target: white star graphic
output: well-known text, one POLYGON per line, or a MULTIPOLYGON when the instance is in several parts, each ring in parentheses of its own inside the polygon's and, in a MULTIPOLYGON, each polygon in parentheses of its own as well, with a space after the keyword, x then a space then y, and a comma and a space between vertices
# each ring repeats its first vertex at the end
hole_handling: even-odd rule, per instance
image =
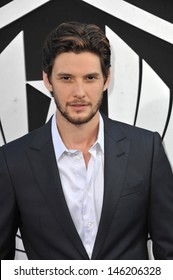
POLYGON ((27 84, 31 85, 34 88, 41 92, 45 95, 50 98, 50 105, 46 121, 53 115, 56 110, 56 106, 53 98, 52 98, 50 93, 46 88, 44 84, 43 80, 38 80, 36 81, 27 81, 27 84))

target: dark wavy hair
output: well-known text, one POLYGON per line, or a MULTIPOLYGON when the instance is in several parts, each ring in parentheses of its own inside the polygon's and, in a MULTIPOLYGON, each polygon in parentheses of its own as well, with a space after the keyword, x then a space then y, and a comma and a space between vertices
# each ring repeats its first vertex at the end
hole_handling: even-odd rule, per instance
POLYGON ((77 54, 83 52, 88 51, 98 55, 100 59, 102 72, 105 80, 107 79, 110 66, 110 57, 111 53, 109 41, 105 35, 101 28, 94 24, 86 24, 75 22, 68 22, 66 23, 62 23, 49 34, 43 46, 42 54, 43 54, 42 66, 45 73, 47 73, 49 79, 50 79, 55 58, 62 53, 69 52, 73 52, 77 54))

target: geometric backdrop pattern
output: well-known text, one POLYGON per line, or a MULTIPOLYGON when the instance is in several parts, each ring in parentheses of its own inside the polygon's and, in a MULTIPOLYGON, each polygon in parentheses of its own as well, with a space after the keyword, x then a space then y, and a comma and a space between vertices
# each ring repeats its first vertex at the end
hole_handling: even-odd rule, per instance
MULTIPOLYGON (((1 0, 0 7, 0 120, 0 146, 23 135, 44 124, 54 112, 55 106, 50 94, 43 86, 41 64, 41 51, 42 45, 48 32, 62 22, 67 21, 78 21, 97 24, 104 30, 111 43, 112 53, 111 65, 112 71, 112 81, 109 89, 105 95, 101 109, 105 114, 114 119, 155 131, 161 134, 168 157, 173 167, 173 79, 173 19, 172 15, 173 7, 173 1, 157 0, 146 1, 142 0, 130 0, 126 1, 120 0, 97 0, 93 1, 71 0, 58 1, 54 0, 15 0, 11 1, 1 0)), ((17 238, 16 259, 26 259, 19 233, 17 238)))

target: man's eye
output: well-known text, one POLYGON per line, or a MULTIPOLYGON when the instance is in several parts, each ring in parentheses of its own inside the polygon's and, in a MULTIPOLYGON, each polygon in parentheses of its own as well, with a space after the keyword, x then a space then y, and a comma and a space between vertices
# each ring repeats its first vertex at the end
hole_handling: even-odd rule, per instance
POLYGON ((70 80, 70 77, 66 76, 64 76, 60 79, 67 81, 70 80))
POLYGON ((94 80, 96 78, 93 76, 88 76, 87 79, 90 80, 94 80))

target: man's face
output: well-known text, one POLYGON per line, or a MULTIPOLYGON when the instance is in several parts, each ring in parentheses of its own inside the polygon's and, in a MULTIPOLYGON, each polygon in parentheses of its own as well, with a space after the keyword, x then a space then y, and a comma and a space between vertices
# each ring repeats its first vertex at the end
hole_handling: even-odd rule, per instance
POLYGON ((109 83, 109 77, 105 83, 101 67, 100 60, 98 56, 90 52, 84 52, 77 54, 71 52, 58 55, 54 62, 52 70, 52 74, 49 83, 47 76, 47 74, 43 73, 43 77, 45 84, 49 91, 53 91, 54 98, 58 109, 58 113, 71 123, 79 125, 86 123, 89 121, 97 114, 102 101, 103 93, 107 88, 109 83))

